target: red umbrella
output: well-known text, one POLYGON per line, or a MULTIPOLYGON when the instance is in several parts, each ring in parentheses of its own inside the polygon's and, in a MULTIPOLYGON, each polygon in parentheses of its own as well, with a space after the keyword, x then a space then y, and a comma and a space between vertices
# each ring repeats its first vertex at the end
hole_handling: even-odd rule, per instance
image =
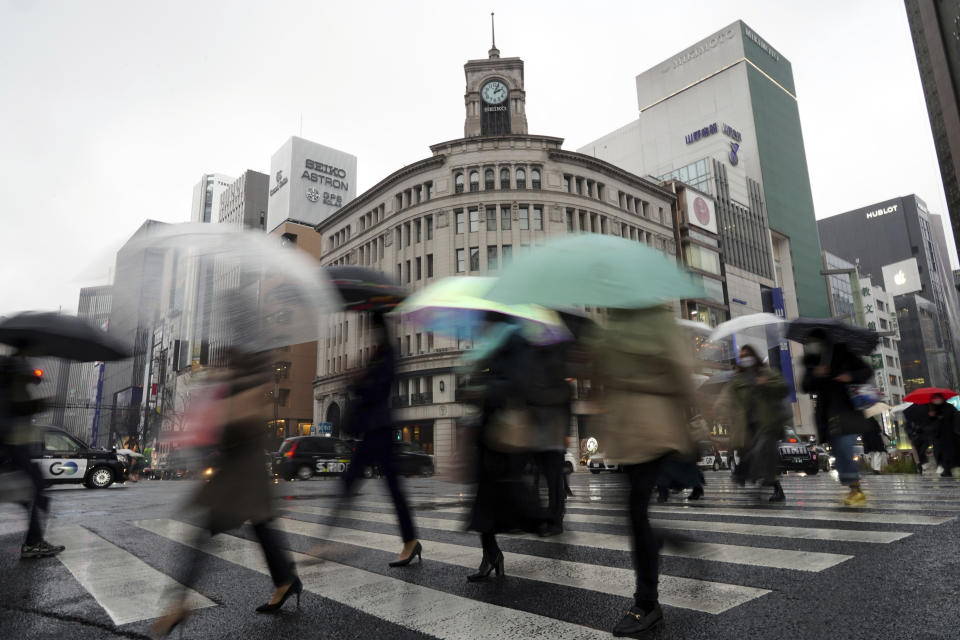
POLYGON ((942 396, 945 400, 957 396, 957 392, 948 389, 929 387, 915 390, 909 394, 904 399, 905 402, 911 402, 915 404, 929 404, 933 396, 938 395, 942 396))

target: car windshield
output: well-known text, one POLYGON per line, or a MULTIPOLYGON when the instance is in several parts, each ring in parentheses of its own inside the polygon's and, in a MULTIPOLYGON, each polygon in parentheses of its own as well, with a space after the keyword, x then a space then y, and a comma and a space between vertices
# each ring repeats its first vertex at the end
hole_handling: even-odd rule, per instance
POLYGON ((701 457, 714 455, 714 448, 712 444, 708 443, 699 443, 699 452, 701 457))
POLYGON ((279 450, 279 453, 285 453, 290 450, 293 445, 297 440, 291 439, 286 439, 282 444, 279 450))

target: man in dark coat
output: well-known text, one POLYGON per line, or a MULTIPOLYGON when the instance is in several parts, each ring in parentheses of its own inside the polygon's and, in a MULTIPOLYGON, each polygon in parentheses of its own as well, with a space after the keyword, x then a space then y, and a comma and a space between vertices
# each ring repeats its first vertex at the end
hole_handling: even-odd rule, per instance
POLYGON ((942 395, 936 394, 931 397, 931 402, 926 408, 926 413, 922 428, 925 438, 933 444, 935 457, 938 464, 942 469, 941 476, 946 477, 952 476, 952 469, 958 465, 956 439, 955 435, 960 421, 960 412, 952 405, 946 402, 942 395))
POLYGON ((816 395, 816 420, 820 442, 831 441, 841 482, 850 488, 850 492, 843 502, 849 506, 858 506, 866 503, 866 498, 860 488, 859 473, 853 450, 857 437, 866 430, 866 418, 854 406, 848 394, 847 385, 867 383, 873 376, 873 371, 869 364, 841 344, 832 344, 822 332, 812 332, 806 343, 804 360, 805 370, 802 386, 804 392, 816 395))

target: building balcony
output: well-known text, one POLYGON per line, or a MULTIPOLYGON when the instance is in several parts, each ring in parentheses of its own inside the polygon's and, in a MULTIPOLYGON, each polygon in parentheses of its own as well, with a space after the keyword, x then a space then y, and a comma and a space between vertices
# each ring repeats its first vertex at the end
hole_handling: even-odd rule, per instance
POLYGON ((425 405, 433 403, 433 396, 432 392, 428 392, 424 393, 415 393, 411 395, 409 403, 411 406, 418 405, 425 405))
POLYGON ((393 408, 404 408, 410 406, 410 399, 406 396, 394 396, 391 403, 393 408))

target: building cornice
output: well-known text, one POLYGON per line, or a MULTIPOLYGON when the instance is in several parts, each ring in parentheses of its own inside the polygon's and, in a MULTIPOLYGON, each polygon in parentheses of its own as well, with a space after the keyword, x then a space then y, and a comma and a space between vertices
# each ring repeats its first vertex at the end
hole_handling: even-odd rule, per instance
POLYGON ((387 188, 390 184, 422 171, 442 166, 447 159, 442 155, 434 155, 403 167, 391 174, 338 210, 331 216, 314 227, 315 231, 321 233, 329 227, 340 223, 344 217, 363 209, 367 205, 376 200, 378 195, 387 188))
POLYGON ((455 139, 435 144, 429 147, 434 154, 438 154, 455 146, 460 146, 472 143, 479 144, 486 142, 531 140, 546 143, 547 146, 554 145, 559 149, 565 139, 556 137, 540 135, 520 134, 506 134, 508 135, 486 136, 474 136, 455 139))
POLYGON ((603 173, 614 176, 626 183, 638 188, 653 192, 669 200, 677 201, 677 194, 651 181, 631 173, 617 166, 589 155, 564 150, 563 149, 549 150, 548 157, 553 160, 579 165, 603 173))

